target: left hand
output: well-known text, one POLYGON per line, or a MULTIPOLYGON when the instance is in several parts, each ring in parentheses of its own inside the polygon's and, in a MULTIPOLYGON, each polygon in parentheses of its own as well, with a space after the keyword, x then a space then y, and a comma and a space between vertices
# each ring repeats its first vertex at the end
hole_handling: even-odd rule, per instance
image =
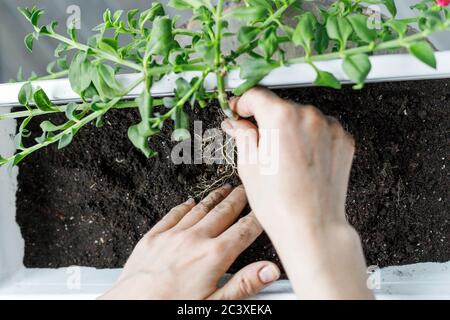
POLYGON ((280 272, 276 265, 267 261, 256 262, 247 266, 237 273, 222 287, 218 289, 218 282, 241 253, 256 240, 263 230, 253 213, 234 223, 247 204, 246 192, 242 186, 234 189, 230 186, 225 186, 213 192, 197 205, 192 199, 172 209, 137 245, 125 266, 117 284, 101 298, 106 299, 244 299, 256 294, 266 286, 279 278, 280 272))

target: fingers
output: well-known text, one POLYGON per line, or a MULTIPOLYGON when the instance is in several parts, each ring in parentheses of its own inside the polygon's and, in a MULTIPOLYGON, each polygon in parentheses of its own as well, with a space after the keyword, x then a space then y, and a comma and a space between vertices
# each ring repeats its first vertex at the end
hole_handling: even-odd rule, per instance
POLYGON ((254 213, 253 212, 245 216, 247 217, 242 218, 216 238, 217 243, 223 245, 224 254, 226 254, 230 261, 233 261, 246 249, 260 236, 263 230, 254 213))
POLYGON ((272 111, 280 105, 284 105, 286 103, 270 90, 259 87, 255 87, 246 92, 242 97, 233 99, 230 101, 230 105, 231 109, 242 117, 246 118, 249 117, 254 116, 260 126, 263 124, 266 119, 270 117, 272 111))
POLYGON ((222 124, 222 129, 229 135, 235 139, 238 157, 238 164, 240 168, 245 170, 244 167, 246 167, 257 164, 258 156, 258 130, 256 126, 249 121, 245 120, 234 121, 226 120, 222 124))
POLYGON ((207 299, 214 300, 239 300, 248 298, 257 294, 269 284, 277 280, 280 276, 280 269, 274 264, 267 261, 260 261, 246 266, 233 276, 223 287, 219 289, 207 299))
POLYGON ((226 185, 212 192, 204 199, 189 212, 176 226, 176 228, 185 229, 190 228, 206 216, 211 210, 231 193, 232 189, 232 185, 226 185))
POLYGON ((213 209, 211 210, 209 214, 195 226, 209 237, 216 237, 230 227, 235 221, 247 204, 247 198, 245 190, 242 186, 236 188, 221 202, 213 209))
POLYGON ((195 205, 195 199, 190 199, 182 204, 174 208, 160 221, 148 232, 148 235, 152 235, 156 234, 161 233, 168 230, 176 225, 195 205))

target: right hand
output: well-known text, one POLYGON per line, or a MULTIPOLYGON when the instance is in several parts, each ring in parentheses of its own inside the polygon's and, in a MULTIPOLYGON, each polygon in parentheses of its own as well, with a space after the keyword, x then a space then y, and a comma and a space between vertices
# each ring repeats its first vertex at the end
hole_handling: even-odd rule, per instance
POLYGON ((238 170, 245 187, 250 204, 257 217, 272 240, 277 250, 298 295, 305 298, 314 297, 361 297, 366 298, 371 296, 365 285, 365 264, 358 235, 348 223, 345 216, 345 205, 349 176, 355 148, 353 139, 342 127, 336 119, 324 116, 319 110, 311 106, 303 106, 283 100, 270 91, 262 88, 254 88, 239 98, 231 99, 231 109, 244 118, 255 117, 258 126, 247 120, 224 120, 222 127, 226 133, 235 138, 238 152, 238 170), (346 283, 347 291, 343 290, 340 284, 346 283))

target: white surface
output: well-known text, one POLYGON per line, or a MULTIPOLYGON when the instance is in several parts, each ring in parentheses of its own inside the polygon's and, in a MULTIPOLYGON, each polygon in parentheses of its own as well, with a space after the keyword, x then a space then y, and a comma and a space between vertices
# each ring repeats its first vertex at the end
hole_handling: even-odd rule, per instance
MULTIPOLYGON (((408 54, 398 54, 375 56, 371 57, 372 69, 368 77, 368 82, 392 81, 421 79, 442 78, 450 77, 450 51, 436 52, 438 68, 435 70, 408 54)), ((297 64, 275 69, 262 81, 261 85, 273 88, 280 87, 295 87, 311 85, 316 76, 314 71, 308 64, 297 64)), ((70 84, 67 79, 56 79, 58 80, 37 81, 32 84, 36 87, 41 86, 46 92, 51 100, 60 103, 78 99, 78 95, 71 90, 70 84)), ((183 77, 188 80, 200 74, 196 72, 185 73, 168 75, 155 84, 151 91, 154 96, 165 96, 173 94, 176 78, 183 77)), ((0 106, 9 106, 18 104, 18 94, 22 84, 16 83, 14 84, 0 84, 0 106)), ((334 73, 338 79, 348 83, 348 79, 343 71, 341 59, 330 61, 317 62, 317 68, 334 73)), ((242 82, 237 71, 232 71, 227 78, 226 87, 232 89, 239 86, 242 82)), ((125 88, 138 79, 138 74, 122 75, 118 77, 125 88)), ((214 75, 210 73, 205 82, 205 87, 209 90, 216 88, 216 81, 214 75)), ((130 97, 134 97, 140 94, 142 87, 140 86, 131 92, 130 97)))
MULTIPOLYGON (((111 287, 120 273, 121 269, 99 270, 91 268, 70 267, 58 269, 28 269, 22 268, 7 280, 0 281, 0 299, 95 299, 111 287)), ((446 263, 425 263, 412 265, 392 267, 381 269, 378 274, 380 278, 379 288, 374 291, 377 299, 450 299, 450 262, 446 263)), ((296 299, 288 280, 282 280, 265 289, 256 299, 296 299)))
MULTIPOLYGON (((24 242, 22 239, 19 228, 15 220, 15 200, 17 168, 11 169, 4 167, 0 169, 0 281, 11 275, 22 265, 22 261, 24 250, 24 242)), ((16 121, 0 121, 0 154, 3 155, 14 153, 15 147, 10 135, 15 133, 16 127, 16 121)), ((5 108, 4 111, 9 113, 9 108, 5 108)))

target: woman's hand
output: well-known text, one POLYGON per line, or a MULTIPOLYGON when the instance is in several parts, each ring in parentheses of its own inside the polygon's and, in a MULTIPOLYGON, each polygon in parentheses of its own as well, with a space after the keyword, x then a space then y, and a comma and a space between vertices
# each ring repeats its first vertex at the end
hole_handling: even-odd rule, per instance
POLYGON ((197 205, 191 200, 171 210, 138 244, 129 259, 118 282, 102 299, 245 299, 257 293, 269 284, 279 278, 280 272, 275 264, 265 261, 257 262, 249 265, 236 274, 221 288, 217 287, 219 279, 223 276, 236 259, 262 232, 261 226, 252 213, 234 223, 248 202, 243 186, 233 190, 231 186, 225 186, 213 192, 197 205))
POLYGON ((258 219, 272 240, 277 250, 296 291, 300 298, 364 298, 372 297, 365 284, 365 264, 359 237, 346 220, 345 205, 349 176, 355 147, 353 138, 345 131, 336 119, 324 116, 319 110, 311 106, 304 106, 283 100, 270 91, 260 88, 254 88, 241 97, 231 101, 231 108, 243 118, 254 117, 258 126, 247 120, 232 121, 227 119, 222 125, 223 129, 236 139, 238 154, 238 167, 240 176, 246 189, 250 204, 258 219))

